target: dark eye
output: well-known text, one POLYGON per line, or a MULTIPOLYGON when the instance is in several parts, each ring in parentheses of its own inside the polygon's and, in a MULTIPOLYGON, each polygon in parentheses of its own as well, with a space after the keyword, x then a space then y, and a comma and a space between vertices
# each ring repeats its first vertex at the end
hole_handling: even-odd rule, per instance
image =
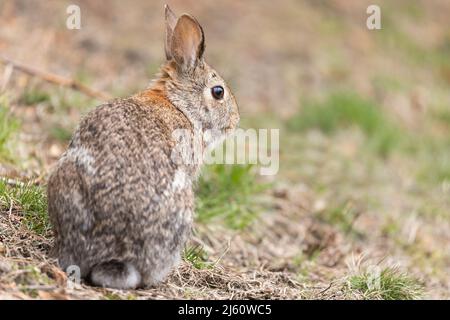
POLYGON ((212 95, 215 99, 219 100, 223 98, 224 94, 224 88, 221 86, 214 86, 211 90, 212 95))

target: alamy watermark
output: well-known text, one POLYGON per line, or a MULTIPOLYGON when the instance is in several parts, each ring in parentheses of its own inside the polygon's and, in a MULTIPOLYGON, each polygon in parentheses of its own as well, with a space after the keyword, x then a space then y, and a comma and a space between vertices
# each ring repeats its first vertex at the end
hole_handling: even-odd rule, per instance
POLYGON ((66 25, 67 29, 72 30, 80 30, 81 28, 81 10, 79 6, 77 5, 72 4, 67 7, 66 12, 68 16, 66 20, 66 25))
POLYGON ((223 144, 221 142, 223 133, 219 130, 212 129, 203 131, 200 127, 195 127, 193 131, 186 129, 178 129, 173 131, 172 135, 173 139, 177 142, 175 147, 172 151, 171 158, 175 163, 188 165, 199 164, 249 164, 260 165, 259 173, 262 175, 277 175, 279 168, 279 129, 236 129, 234 133, 226 138, 223 144))
MULTIPOLYGON (((81 9, 79 5, 71 4, 66 8, 66 12, 68 16, 66 20, 66 25, 67 29, 72 30, 81 30, 81 9)), ((378 30, 382 29, 381 22, 381 10, 380 5, 372 4, 367 7, 366 12, 369 15, 366 21, 366 27, 370 30, 378 30)))
POLYGON ((369 7, 368 5, 366 12, 369 16, 366 21, 366 25, 369 30, 379 30, 382 28, 381 25, 381 8, 377 5, 370 5, 369 7))
POLYGON ((81 271, 79 266, 75 265, 69 265, 66 270, 67 280, 67 284, 66 284, 68 289, 74 289, 75 286, 80 284, 81 282, 81 271))

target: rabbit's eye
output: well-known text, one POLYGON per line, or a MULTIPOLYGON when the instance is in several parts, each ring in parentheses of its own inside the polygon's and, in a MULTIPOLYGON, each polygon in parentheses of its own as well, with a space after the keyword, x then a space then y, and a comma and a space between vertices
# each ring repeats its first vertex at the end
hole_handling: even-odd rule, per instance
POLYGON ((211 90, 212 95, 215 99, 219 100, 223 98, 224 94, 224 88, 221 86, 214 86, 211 90))

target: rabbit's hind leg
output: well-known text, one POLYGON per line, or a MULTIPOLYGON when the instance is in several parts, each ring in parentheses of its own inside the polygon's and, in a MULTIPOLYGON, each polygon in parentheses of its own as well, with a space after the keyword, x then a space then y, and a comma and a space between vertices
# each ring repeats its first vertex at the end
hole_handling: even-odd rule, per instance
POLYGON ((119 289, 134 289, 141 285, 141 274, 131 263, 127 262, 123 262, 115 260, 111 260, 111 261, 99 263, 92 268, 89 276, 89 280, 92 284, 97 286, 104 287, 119 289))

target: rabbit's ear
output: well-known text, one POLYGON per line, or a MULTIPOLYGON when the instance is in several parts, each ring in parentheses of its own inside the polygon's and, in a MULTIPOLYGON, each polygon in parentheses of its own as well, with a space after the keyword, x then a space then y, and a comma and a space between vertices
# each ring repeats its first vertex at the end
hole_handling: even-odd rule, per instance
POLYGON ((171 51, 173 32, 175 28, 177 21, 177 17, 167 4, 165 6, 165 23, 166 27, 165 44, 165 52, 167 60, 169 60, 172 58, 171 51))
POLYGON ((174 29, 173 33, 171 49, 171 55, 179 66, 184 70, 190 69, 195 67, 198 61, 202 59, 205 46, 204 43, 204 34, 202 28, 195 18, 184 13, 178 20, 174 29))

